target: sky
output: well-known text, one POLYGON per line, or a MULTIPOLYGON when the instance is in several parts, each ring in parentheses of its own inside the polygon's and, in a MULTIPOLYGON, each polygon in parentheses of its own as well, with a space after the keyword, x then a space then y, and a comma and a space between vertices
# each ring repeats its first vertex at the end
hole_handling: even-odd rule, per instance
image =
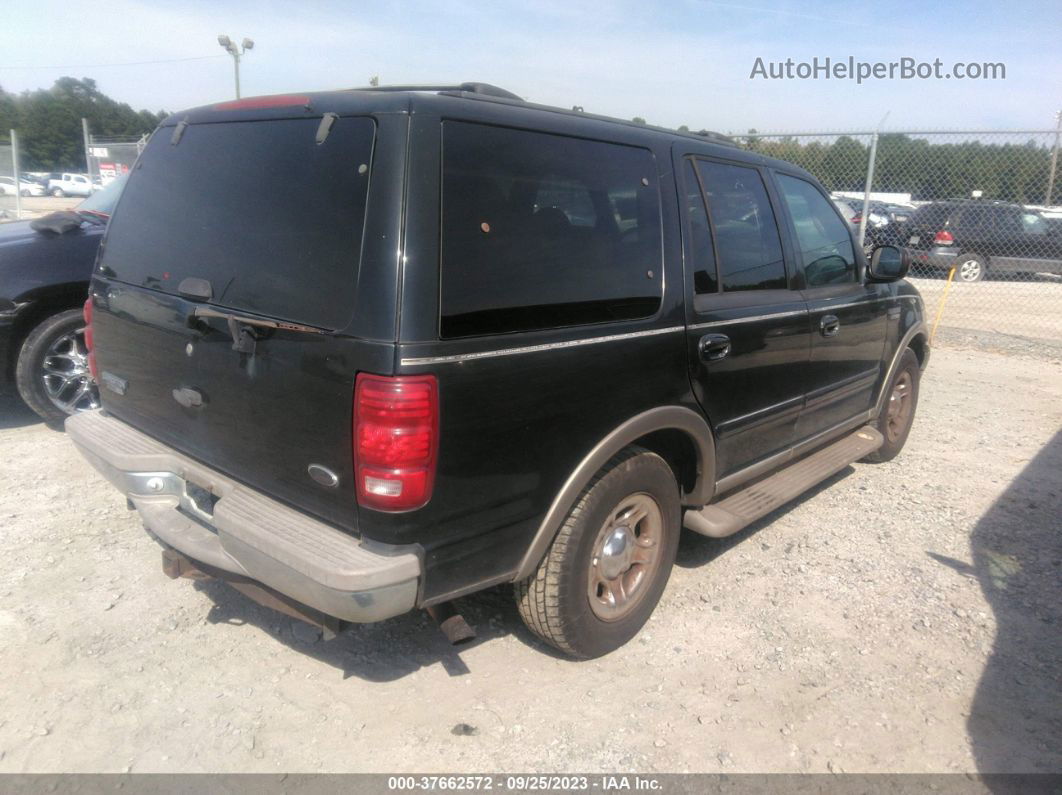
POLYGON ((655 124, 732 132, 858 131, 875 129, 888 112, 883 130, 1050 129, 1062 102, 1062 1, 991 3, 980 0, 838 2, 713 0, 627 1, 581 3, 570 0, 502 0, 374 1, 279 3, 266 0, 95 0, 79 3, 44 0, 7 0, 0 11, 0 86, 11 93, 48 87, 60 76, 93 77, 103 92, 138 109, 175 111, 233 97, 233 63, 216 42, 218 33, 256 41, 240 67, 243 96, 361 86, 378 74, 382 84, 478 81, 496 84, 532 101, 626 118, 640 116, 655 124), (749 78, 758 57, 765 63, 816 58, 873 62, 942 60, 945 73, 957 62, 1003 62, 1006 80, 953 79, 856 81, 749 78))

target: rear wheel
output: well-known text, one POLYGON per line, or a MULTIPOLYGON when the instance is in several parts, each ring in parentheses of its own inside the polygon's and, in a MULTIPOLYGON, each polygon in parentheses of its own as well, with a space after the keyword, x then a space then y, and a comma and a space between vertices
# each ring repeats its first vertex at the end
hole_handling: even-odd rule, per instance
POLYGON ((908 348, 902 355, 887 392, 887 400, 875 425, 884 438, 884 445, 865 459, 869 462, 886 462, 897 456, 904 446, 911 428, 917 406, 921 371, 918 359, 914 351, 908 348))
POLYGON ((62 189, 57 187, 51 191, 51 196, 59 198, 65 197, 65 193, 62 189))
POLYGON ((16 382, 20 395, 30 408, 51 424, 59 424, 70 414, 99 407, 99 396, 88 369, 88 354, 84 338, 85 326, 81 311, 73 308, 48 317, 31 332, 23 344, 16 364, 16 382))
POLYGON ((957 258, 955 279, 964 282, 977 282, 983 280, 987 273, 987 266, 984 258, 975 253, 962 253, 957 258))
POLYGON ((680 532, 680 508, 677 482, 668 464, 656 454, 632 446, 614 457, 582 493, 535 574, 515 587, 518 607, 527 626, 543 640, 573 657, 592 658, 611 652, 631 639, 649 618, 666 585, 675 558, 680 532))

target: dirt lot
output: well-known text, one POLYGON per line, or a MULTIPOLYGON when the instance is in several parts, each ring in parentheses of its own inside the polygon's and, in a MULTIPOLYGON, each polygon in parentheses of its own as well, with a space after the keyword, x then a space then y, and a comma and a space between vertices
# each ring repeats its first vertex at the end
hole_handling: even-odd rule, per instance
POLYGON ((157 550, 117 494, 84 464, 61 434, 43 427, 11 397, 0 401, 0 518, 7 556, 0 577, 0 772, 105 771, 753 771, 1062 771, 1062 527, 1062 356, 937 348, 924 384, 920 411, 905 454, 889 465, 856 465, 794 505, 725 543, 689 536, 656 617, 630 646, 600 661, 576 663, 557 658, 529 638, 504 590, 462 601, 480 640, 456 654, 421 613, 356 629, 330 642, 220 586, 165 579, 157 550))
MULTIPOLYGON (((83 201, 83 197, 70 197, 60 198, 48 196, 42 197, 23 197, 21 203, 24 220, 57 211, 71 208, 83 201)), ((16 220, 16 201, 13 195, 0 196, 0 220, 16 220), (4 218, 2 213, 6 213, 8 217, 4 218)))
MULTIPOLYGON (((976 330, 1011 339, 1032 339, 1042 343, 1058 345, 1062 337, 1062 276, 1047 274, 1038 275, 1005 273, 977 283, 953 281, 944 301, 939 328, 976 330)), ((928 321, 934 322, 947 285, 946 274, 937 273, 931 276, 923 274, 910 280, 919 290, 925 302, 928 321)))

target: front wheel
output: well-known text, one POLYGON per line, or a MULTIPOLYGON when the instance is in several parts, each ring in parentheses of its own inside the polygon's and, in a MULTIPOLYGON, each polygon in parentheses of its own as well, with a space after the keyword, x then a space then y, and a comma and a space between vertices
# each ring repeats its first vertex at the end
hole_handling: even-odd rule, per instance
POLYGON ((919 361, 914 351, 909 348, 902 353, 899 363, 886 392, 887 400, 875 425, 884 438, 884 444, 876 451, 863 460, 874 463, 886 462, 896 457, 903 448, 912 426, 918 400, 921 370, 919 361))
POLYGON ((515 586, 519 613, 532 632, 561 651, 576 658, 593 658, 609 653, 629 641, 647 621, 666 586, 676 554, 681 526, 678 486, 673 472, 660 455, 633 446, 614 456, 583 491, 535 574, 515 586))
POLYGON ((50 424, 59 425, 70 414, 99 407, 99 394, 88 369, 88 355, 84 337, 85 325, 81 310, 70 309, 48 317, 29 334, 21 348, 16 367, 16 384, 21 396, 28 406, 50 424))

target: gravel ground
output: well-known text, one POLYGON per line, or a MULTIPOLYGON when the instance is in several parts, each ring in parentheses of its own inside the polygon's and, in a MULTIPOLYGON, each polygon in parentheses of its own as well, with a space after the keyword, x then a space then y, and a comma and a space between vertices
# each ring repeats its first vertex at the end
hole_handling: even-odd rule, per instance
POLYGON ((935 349, 907 450, 891 464, 853 466, 807 496, 730 540, 684 537, 678 565, 654 618, 629 646, 599 661, 576 663, 551 655, 522 628, 507 591, 493 590, 461 602, 480 639, 456 652, 420 613, 352 630, 327 643, 307 627, 257 606, 222 585, 165 579, 158 552, 122 499, 79 458, 62 434, 39 425, 13 398, 0 399, 0 514, 7 552, 0 578, 0 772, 116 771, 438 771, 973 772, 1062 771, 1061 524, 1062 508, 1062 361, 1031 348, 1012 355, 944 347, 935 349))
MULTIPOLYGON (((68 209, 75 206, 85 199, 82 197, 68 197, 64 198, 46 196, 42 197, 23 197, 21 203, 22 207, 23 219, 27 219, 36 217, 60 210, 68 209)), ((13 195, 0 196, 0 222, 8 220, 17 220, 16 211, 16 201, 13 195)))
POLYGON ((913 275, 909 280, 917 287, 925 302, 927 319, 934 323, 943 300, 943 308, 940 314, 940 328, 984 332, 1008 340, 1035 340, 1037 344, 1052 346, 1058 349, 1062 344, 1062 276, 1050 274, 1022 274, 1006 273, 973 283, 954 281, 948 290, 945 274, 913 275))

